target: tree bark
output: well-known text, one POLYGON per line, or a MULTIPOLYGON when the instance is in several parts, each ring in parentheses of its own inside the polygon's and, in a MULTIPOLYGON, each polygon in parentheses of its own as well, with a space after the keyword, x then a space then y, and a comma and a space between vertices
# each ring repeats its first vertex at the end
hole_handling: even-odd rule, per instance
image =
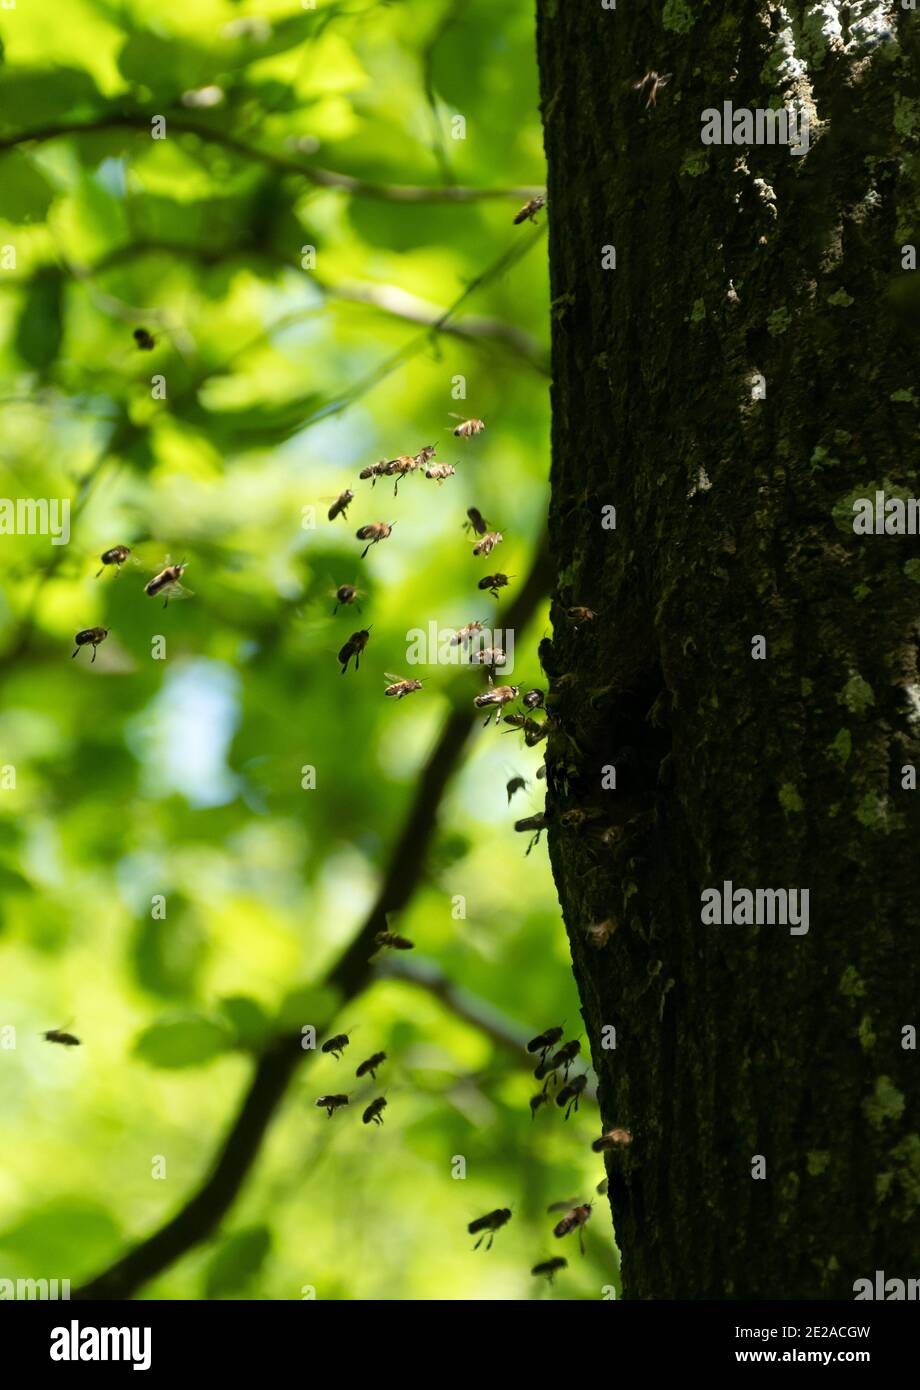
POLYGON ((600 0, 538 0, 538 42, 547 158, 553 327, 552 552, 556 566, 552 640, 541 647, 555 724, 547 744, 547 834, 595 1066, 604 1128, 624 1126, 633 1138, 605 1157, 626 1299, 852 1299, 858 1278, 920 1276, 920 1122, 917 1111, 917 963, 920 950, 920 807, 905 767, 920 766, 920 688, 917 670, 920 558, 916 536, 854 534, 853 498, 917 496, 917 271, 902 270, 902 246, 920 242, 918 16, 893 4, 838 7, 868 21, 832 32, 829 6, 724 4, 677 0, 603 9, 600 0), (809 149, 801 156, 780 145, 703 145, 701 112, 727 102, 753 110, 800 99, 811 112, 809 149), (734 889, 809 890, 808 933, 778 924, 704 923, 702 894, 730 880, 734 889), (655 92, 631 87, 652 68, 671 77, 655 92), (603 1026, 615 1027, 615 1048, 603 1046, 603 1026))

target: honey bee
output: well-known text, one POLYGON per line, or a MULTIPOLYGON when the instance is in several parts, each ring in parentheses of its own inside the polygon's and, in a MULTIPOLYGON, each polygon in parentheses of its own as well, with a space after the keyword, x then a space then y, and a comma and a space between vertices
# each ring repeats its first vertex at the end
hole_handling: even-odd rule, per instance
POLYGON ((485 427, 484 422, 480 419, 470 419, 464 420, 459 416, 451 412, 454 418, 461 419, 461 423, 453 429, 453 436, 468 439, 484 431, 485 427))
POLYGON ((592 1143, 592 1149, 595 1153, 610 1151, 617 1148, 629 1145, 632 1141, 632 1135, 630 1131, 624 1128, 616 1127, 606 1132, 592 1143))
POLYGON ((473 556, 486 556, 490 554, 495 547, 503 541, 502 533, 497 532, 488 532, 473 546, 473 556))
POLYGON ((672 75, 668 74, 660 75, 653 70, 646 73, 644 77, 632 84, 632 90, 642 92, 649 83, 649 93, 646 108, 656 105, 657 91, 666 86, 672 75))
POLYGON ((317 1108, 326 1108, 328 1117, 331 1118, 334 1111, 339 1108, 349 1104, 349 1098, 347 1094, 332 1094, 318 1097, 315 1103, 317 1108))
POLYGON ((414 943, 401 935, 388 931, 381 931, 376 934, 375 939, 375 944, 382 949, 387 947, 399 950, 408 950, 414 948, 414 943))
POLYGON ((418 679, 403 679, 391 673, 385 673, 385 678, 389 683, 384 692, 385 696, 400 700, 409 694, 422 688, 422 681, 418 679))
POLYGON ((91 660, 91 664, 95 662, 97 646, 108 637, 108 629, 100 627, 95 627, 79 631, 75 636, 76 647, 71 659, 77 656, 80 647, 87 645, 92 645, 93 653, 91 660))
POLYGON ((356 539, 369 541, 361 557, 363 560, 372 546, 389 537, 395 523, 375 522, 362 527, 356 532, 356 539))
POLYGON ((530 1053, 540 1052, 544 1058, 549 1049, 555 1045, 563 1036, 563 1026, 555 1026, 546 1030, 529 1041, 526 1049, 530 1053))
POLYGON ((142 327, 138 327, 133 332, 133 337, 138 348, 142 350, 152 350, 155 345, 155 340, 148 330, 142 327))
POLYGON ((552 1097, 543 1089, 542 1091, 531 1097, 529 1104, 531 1111, 532 1119, 535 1118, 538 1109, 543 1105, 548 1103, 552 1097))
POLYGON ((567 1082, 571 1066, 581 1049, 581 1044, 579 1040, 575 1039, 566 1043, 556 1052, 551 1060, 553 1071, 564 1066, 564 1081, 567 1082))
POLYGON ((554 1281, 555 1274, 563 1269, 567 1268, 568 1261, 563 1257, 555 1257, 539 1263, 532 1268, 531 1273, 535 1277, 545 1276, 551 1285, 554 1281))
POLYGON ((454 633, 450 639, 450 645, 453 646, 464 644, 471 641, 475 634, 481 631, 484 625, 482 621, 472 621, 459 629, 454 633))
MULTIPOLYGON (((490 675, 489 680, 489 689, 474 697, 474 707, 481 708, 496 706, 495 725, 499 724, 501 717, 501 711, 504 706, 518 697, 519 687, 511 685, 504 685, 494 686, 490 675)), ((484 722, 483 727, 487 726, 491 718, 491 712, 484 722)))
POLYGON ((187 566, 186 561, 179 564, 169 564, 145 585, 145 593, 151 597, 165 593, 164 610, 168 605, 169 597, 185 597, 188 593, 180 583, 183 574, 187 566))
POLYGON ((434 457, 436 452, 437 444, 424 447, 419 451, 415 457, 416 464, 420 467, 425 467, 434 457))
POLYGON ((387 476, 395 476, 394 489, 394 496, 398 495, 398 486, 403 477, 417 470, 420 466, 418 456, 401 455, 387 462, 386 467, 383 471, 387 476))
POLYGON ((539 842, 541 834, 546 827, 546 818, 545 813, 539 813, 517 820, 514 824, 515 832, 533 832, 526 852, 527 857, 539 842))
POLYGON ((494 1238, 494 1233, 510 1220, 512 1214, 509 1208, 497 1209, 469 1223, 467 1231, 471 1234, 482 1233, 473 1249, 478 1249, 487 1233, 489 1233, 489 1240, 486 1249, 491 1249, 494 1238))
POLYGON ((547 1214, 553 1214, 559 1212, 568 1212, 574 1207, 578 1205, 580 1201, 580 1197, 572 1197, 551 1203, 547 1208, 547 1214))
POLYGON ((526 220, 535 221, 536 214, 545 206, 547 199, 547 194, 540 194, 529 200, 518 212, 513 220, 513 225, 519 225, 526 220))
POLYGON ((131 554, 130 548, 123 545, 117 545, 105 551, 101 556, 101 567, 96 575, 97 579, 106 567, 114 564, 116 568, 116 576, 120 571, 122 566, 131 554))
POLYGON ((523 777, 518 775, 513 777, 507 782, 506 789, 509 806, 513 797, 519 790, 526 789, 529 785, 528 781, 523 777))
POLYGON ((472 528, 479 536, 485 535, 488 529, 488 524, 477 508, 471 507, 467 509, 468 522, 464 523, 464 529, 468 531, 472 528))
POLYGON ((387 1102, 385 1098, 381 1096, 374 1099, 366 1108, 363 1113, 362 1120, 365 1125, 371 1122, 381 1125, 383 1124, 382 1110, 387 1107, 387 1102))
MULTIPOLYGON (((359 591, 356 586, 349 584, 344 584, 337 587, 335 592, 336 604, 333 611, 333 616, 336 614, 340 606, 346 606, 354 603, 359 595, 359 591)), ((356 605, 360 612, 360 605, 356 605)))
POLYGON ((587 1073, 582 1073, 563 1086, 556 1095, 556 1104, 561 1108, 566 1106, 564 1118, 566 1121, 573 1109, 577 1112, 580 1097, 587 1084, 587 1073))
POLYGON ((575 626, 577 632, 577 624, 585 624, 594 621, 597 616, 595 611, 583 606, 574 606, 567 609, 566 616, 575 626))
POLYGON ((503 649, 494 647, 485 647, 472 652, 470 660, 472 664, 481 664, 493 668, 504 665, 507 659, 506 654, 503 649))
POLYGON ((347 509, 354 498, 354 493, 349 489, 345 489, 333 502, 328 511, 328 517, 329 521, 333 521, 340 515, 347 520, 347 509))
POLYGON ((504 715, 504 722, 513 728, 519 729, 524 733, 526 746, 533 746, 548 735, 548 724, 536 721, 529 717, 521 714, 504 715))
POLYGON ((536 775, 537 779, 544 780, 546 779, 546 764, 544 763, 537 770, 536 775))
POLYGON ((355 671, 359 669, 360 656, 369 641, 369 629, 353 633, 339 651, 337 660, 342 663, 342 674, 346 673, 350 659, 354 656, 355 661, 355 671))
POLYGON ((390 464, 385 460, 380 460, 376 464, 370 465, 362 469, 359 474, 359 478, 362 480, 372 479, 372 486, 375 486, 377 478, 386 474, 390 464))
POLYGON ((425 472, 425 478, 438 481, 439 485, 448 478, 454 475, 456 471, 455 466, 449 463, 438 463, 429 466, 425 472))
POLYGON ((544 692, 538 689, 531 689, 523 696, 522 701, 526 708, 530 709, 543 708, 545 701, 544 692))
POLYGON ((339 1059, 350 1041, 349 1034, 343 1033, 332 1037, 322 1044, 321 1051, 324 1053, 330 1053, 339 1059))
POLYGON ((60 1028, 45 1031, 42 1035, 47 1041, 69 1047, 81 1045, 81 1040, 74 1035, 64 1030, 69 1025, 65 1025, 60 1028))
POLYGON ((357 1078, 361 1078, 369 1073, 373 1079, 376 1080, 376 1071, 386 1059, 387 1054, 382 1050, 373 1054, 358 1066, 355 1073, 357 1078))
POLYGON ((498 598, 498 590, 508 585, 510 577, 502 573, 487 576, 480 580, 478 584, 478 589, 491 592, 493 597, 498 598))
POLYGON ((583 1229, 590 1217, 593 1204, 583 1204, 575 1207, 566 1214, 557 1224, 554 1228, 554 1234, 557 1238, 561 1238, 577 1229, 579 1236, 579 1247, 583 1256, 585 1252, 583 1234, 583 1229))

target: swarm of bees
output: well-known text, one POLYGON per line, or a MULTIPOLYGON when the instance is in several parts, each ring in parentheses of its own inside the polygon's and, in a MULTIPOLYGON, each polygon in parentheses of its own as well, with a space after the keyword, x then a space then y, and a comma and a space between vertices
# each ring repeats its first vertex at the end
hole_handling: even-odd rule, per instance
MULTIPOLYGON (((144 592, 149 598, 164 594, 164 609, 168 606, 170 597, 183 598, 191 596, 189 591, 180 582, 187 565, 184 561, 178 564, 171 563, 167 556, 167 564, 144 585, 144 592)), ((116 578, 126 563, 137 564, 137 559, 133 555, 131 547, 119 543, 103 551, 100 557, 100 567, 94 576, 98 579, 107 567, 115 567, 116 578)), ((76 657, 81 647, 91 645, 93 652, 90 665, 94 663, 98 646, 108 637, 110 629, 100 626, 84 628, 75 634, 75 650, 71 658, 76 657)), ((152 338, 149 343, 140 345, 152 348, 153 344, 152 338)), ((147 332, 139 329, 134 335, 147 332)))
MULTIPOLYGON (((355 1071, 356 1078, 361 1079, 369 1075, 375 1082, 377 1071, 387 1059, 387 1053, 381 1050, 373 1053, 358 1065, 355 1071)), ((346 1093, 330 1093, 317 1098, 314 1103, 317 1108, 325 1109, 330 1119, 336 1111, 350 1104, 350 1096, 346 1093)), ((366 1125, 373 1123, 381 1127, 384 1123, 382 1113, 388 1102, 384 1096, 377 1096, 365 1107, 362 1114, 362 1123, 366 1125)), ((329 1038, 321 1045, 321 1052, 340 1060, 350 1041, 350 1033, 340 1033, 329 1038)))

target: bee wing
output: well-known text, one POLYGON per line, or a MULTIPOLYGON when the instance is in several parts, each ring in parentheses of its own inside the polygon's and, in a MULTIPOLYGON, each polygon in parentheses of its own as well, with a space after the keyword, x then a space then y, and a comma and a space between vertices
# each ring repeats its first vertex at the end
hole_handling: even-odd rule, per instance
POLYGON ((388 682, 393 683, 400 682, 403 678, 395 673, 385 672, 384 677, 388 682))
POLYGON ((163 592, 167 595, 170 600, 184 600, 193 596, 194 592, 187 588, 181 582, 177 581, 172 585, 167 587, 163 592))

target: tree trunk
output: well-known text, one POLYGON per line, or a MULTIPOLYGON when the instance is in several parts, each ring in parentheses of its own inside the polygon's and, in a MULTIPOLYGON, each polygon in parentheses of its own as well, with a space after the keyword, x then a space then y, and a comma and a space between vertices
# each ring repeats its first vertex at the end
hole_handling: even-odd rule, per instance
POLYGON ((918 1276, 920 1190, 916 966, 920 944, 920 807, 906 767, 920 765, 920 689, 917 671, 920 549, 911 535, 854 533, 853 498, 917 494, 916 280, 902 265, 917 237, 920 115, 917 14, 877 3, 838 8, 869 15, 864 26, 821 35, 833 6, 744 7, 693 0, 603 8, 599 0, 538 0, 540 68, 547 157, 553 327, 552 551, 557 568, 551 641, 541 645, 555 726, 546 746, 548 839, 600 1090, 602 1123, 633 1135, 604 1158, 627 1299, 852 1299, 858 1278, 918 1276), (809 148, 702 144, 702 111, 730 102, 753 111, 799 98, 811 115, 809 148), (808 890, 808 926, 705 921, 704 892, 748 890, 808 890), (663 84, 632 88, 650 68, 672 76, 663 84), (871 19, 889 9, 892 31, 871 19))

